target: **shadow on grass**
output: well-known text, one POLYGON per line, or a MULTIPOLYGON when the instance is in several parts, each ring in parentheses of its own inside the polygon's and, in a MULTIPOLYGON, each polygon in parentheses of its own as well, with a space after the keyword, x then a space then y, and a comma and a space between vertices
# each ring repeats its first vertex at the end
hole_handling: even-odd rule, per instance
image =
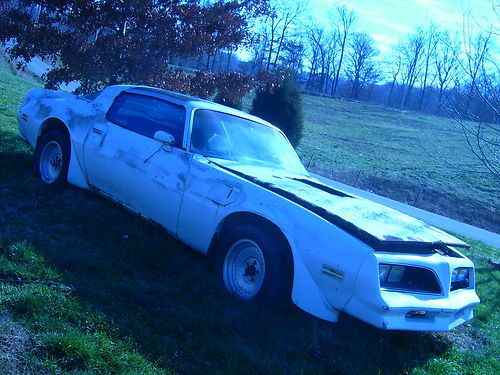
MULTIPOLYGON (((422 364, 448 350, 449 342, 441 336, 431 334, 379 331, 349 316, 343 316, 339 324, 332 324, 318 320, 292 307, 285 311, 266 309, 254 304, 237 301, 227 295, 217 283, 206 258, 169 236, 160 228, 148 223, 119 207, 93 194, 71 187, 55 193, 31 176, 31 157, 22 147, 4 148, 0 152, 0 237, 6 242, 27 241, 35 245, 51 267, 61 274, 65 283, 82 286, 98 293, 79 293, 79 299, 87 306, 104 314, 110 325, 116 327, 121 335, 132 339, 144 355, 161 367, 173 368, 180 373, 233 373, 254 371, 260 373, 400 373, 422 364), (137 301, 158 303, 165 308, 146 307, 137 301)), ((3 132, 1 146, 14 141, 4 139, 3 132)))

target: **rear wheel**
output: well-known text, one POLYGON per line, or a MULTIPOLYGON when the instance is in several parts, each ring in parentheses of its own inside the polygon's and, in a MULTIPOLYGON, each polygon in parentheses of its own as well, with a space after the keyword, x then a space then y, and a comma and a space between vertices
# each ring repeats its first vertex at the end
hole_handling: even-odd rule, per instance
POLYGON ((228 233, 224 234, 220 242, 216 255, 216 263, 219 276, 226 289, 237 297, 243 300, 258 300, 266 304, 276 306, 284 306, 290 301, 292 282, 292 266, 290 250, 284 241, 276 238, 273 233, 252 224, 242 225, 228 233))
POLYGON ((34 167, 34 173, 45 183, 55 188, 60 188, 66 184, 69 165, 69 154, 70 149, 69 142, 65 134, 59 130, 51 130, 46 133, 37 144, 35 152, 34 167))

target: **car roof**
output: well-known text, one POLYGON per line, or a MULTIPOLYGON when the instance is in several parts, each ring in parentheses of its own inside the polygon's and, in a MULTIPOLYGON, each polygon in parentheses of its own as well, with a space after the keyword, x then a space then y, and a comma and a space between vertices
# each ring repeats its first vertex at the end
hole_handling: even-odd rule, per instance
POLYGON ((125 91, 130 93, 143 94, 155 97, 162 99, 166 99, 177 104, 183 105, 190 109, 206 109, 225 113, 237 116, 275 128, 272 124, 260 118, 239 110, 210 101, 172 91, 154 87, 146 86, 131 86, 126 86, 125 91))
POLYGON ((190 102, 205 101, 202 99, 168 90, 154 87, 146 86, 131 86, 126 92, 142 93, 153 94, 158 94, 161 96, 166 96, 170 98, 176 99, 177 101, 184 102, 190 102))

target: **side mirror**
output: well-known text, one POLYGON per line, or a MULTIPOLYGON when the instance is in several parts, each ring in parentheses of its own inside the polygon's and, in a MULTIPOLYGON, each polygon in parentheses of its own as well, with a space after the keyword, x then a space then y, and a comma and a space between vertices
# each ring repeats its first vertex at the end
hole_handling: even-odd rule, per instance
POLYGON ((163 149, 166 151, 171 151, 171 146, 174 142, 175 140, 173 136, 173 135, 164 131, 158 131, 154 133, 154 139, 160 142, 164 145, 163 149))

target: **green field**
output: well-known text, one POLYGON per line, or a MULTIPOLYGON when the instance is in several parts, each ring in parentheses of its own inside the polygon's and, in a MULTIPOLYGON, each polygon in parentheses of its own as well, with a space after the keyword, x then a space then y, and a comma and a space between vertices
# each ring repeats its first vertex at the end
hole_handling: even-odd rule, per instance
POLYGON ((453 120, 424 114, 362 103, 322 97, 304 96, 305 120, 304 136, 298 150, 304 162, 313 171, 361 188, 372 191, 409 204, 500 233, 500 181, 488 173, 465 146, 453 120))
POLYGON ((251 373, 266 374, 391 373, 438 374, 463 373, 486 374, 499 373, 500 340, 499 267, 498 250, 475 241, 468 253, 477 265, 477 286, 482 302, 473 321, 448 334, 441 334, 380 331, 347 316, 342 316, 339 324, 325 323, 291 307, 284 312, 234 300, 216 282, 207 259, 170 237, 162 230, 94 194, 70 187, 56 194, 32 176, 32 150, 17 138, 15 114, 22 97, 34 84, 10 74, 4 67, 0 72, 0 279, 58 281, 57 285, 0 282, 0 373, 167 373, 251 373))

